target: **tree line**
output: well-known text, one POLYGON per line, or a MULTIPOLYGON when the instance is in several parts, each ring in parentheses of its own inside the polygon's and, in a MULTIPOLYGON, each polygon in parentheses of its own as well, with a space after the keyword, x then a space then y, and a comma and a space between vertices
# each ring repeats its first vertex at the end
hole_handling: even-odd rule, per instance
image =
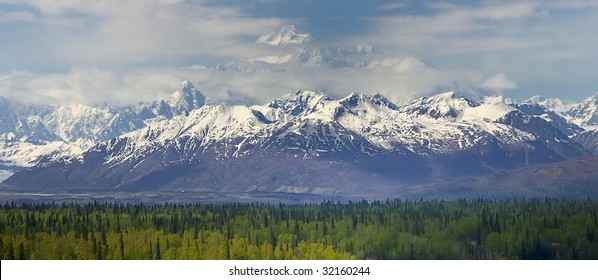
POLYGON ((5 259, 598 259, 598 202, 586 200, 535 199, 502 201, 474 200, 440 201, 409 201, 396 199, 384 201, 339 203, 335 202, 301 205, 263 204, 171 204, 155 205, 110 203, 66 204, 5 204, 0 211, 0 258, 5 259))

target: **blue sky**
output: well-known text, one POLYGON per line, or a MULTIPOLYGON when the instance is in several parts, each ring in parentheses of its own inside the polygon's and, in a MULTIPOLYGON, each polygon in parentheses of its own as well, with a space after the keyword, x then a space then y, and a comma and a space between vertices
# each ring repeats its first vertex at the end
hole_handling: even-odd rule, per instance
POLYGON ((263 0, 225 1, 144 0, 134 1, 107 0, 89 1, 61 0, 0 0, 0 95, 35 102, 131 103, 165 96, 174 90, 182 79, 189 79, 207 95, 223 100, 239 99, 248 103, 263 102, 299 88, 325 91, 335 97, 347 95, 350 91, 380 92, 396 100, 457 88, 489 88, 521 100, 536 95, 580 101, 598 90, 598 0, 496 1, 421 1, 263 0), (259 36, 286 24, 294 24, 300 32, 312 34, 323 47, 371 44, 381 55, 381 60, 402 62, 400 71, 390 71, 399 67, 362 69, 329 69, 321 67, 290 67, 282 74, 235 73, 210 70, 204 66, 227 63, 241 59, 268 55, 272 50, 253 43, 259 36))

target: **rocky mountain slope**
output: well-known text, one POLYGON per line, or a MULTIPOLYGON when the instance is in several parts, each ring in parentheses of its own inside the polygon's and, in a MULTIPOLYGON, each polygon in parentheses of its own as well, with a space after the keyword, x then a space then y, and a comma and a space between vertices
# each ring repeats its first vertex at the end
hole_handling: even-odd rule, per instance
POLYGON ((453 181, 434 184, 414 186, 402 189, 401 193, 405 196, 416 198, 453 199, 486 197, 484 198, 502 199, 516 197, 529 197, 536 198, 553 197, 583 199, 598 199, 598 156, 590 156, 551 164, 539 165, 520 169, 513 171, 506 171, 494 173, 486 176, 465 178, 453 181))

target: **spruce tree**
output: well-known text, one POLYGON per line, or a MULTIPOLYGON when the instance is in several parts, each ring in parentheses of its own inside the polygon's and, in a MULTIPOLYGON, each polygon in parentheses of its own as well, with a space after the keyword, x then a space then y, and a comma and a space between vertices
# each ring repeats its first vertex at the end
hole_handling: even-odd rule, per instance
POLYGON ((20 242, 18 253, 18 258, 16 259, 20 260, 24 260, 26 259, 25 256, 25 251, 23 242, 20 242))
POLYGON ((159 260, 161 260, 162 259, 160 247, 160 239, 158 238, 156 242, 155 257, 154 259, 159 260))

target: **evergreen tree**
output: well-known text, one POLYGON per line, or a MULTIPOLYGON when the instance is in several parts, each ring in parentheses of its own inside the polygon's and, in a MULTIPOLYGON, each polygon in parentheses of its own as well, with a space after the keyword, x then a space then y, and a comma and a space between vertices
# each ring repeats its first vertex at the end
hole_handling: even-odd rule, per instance
POLYGON ((18 251, 18 258, 16 259, 20 260, 24 260, 26 259, 25 254, 25 250, 23 242, 20 242, 19 248, 18 251))
POLYGON ((160 239, 158 238, 156 242, 155 254, 154 259, 157 260, 161 260, 162 258, 162 256, 160 246, 160 239))
POLYGON ((123 237, 122 232, 118 232, 120 233, 119 236, 120 236, 119 240, 120 244, 121 260, 124 260, 125 258, 125 246, 123 237))
POLYGON ((15 258, 15 252, 12 242, 8 245, 8 251, 6 257, 7 260, 14 260, 15 258))

